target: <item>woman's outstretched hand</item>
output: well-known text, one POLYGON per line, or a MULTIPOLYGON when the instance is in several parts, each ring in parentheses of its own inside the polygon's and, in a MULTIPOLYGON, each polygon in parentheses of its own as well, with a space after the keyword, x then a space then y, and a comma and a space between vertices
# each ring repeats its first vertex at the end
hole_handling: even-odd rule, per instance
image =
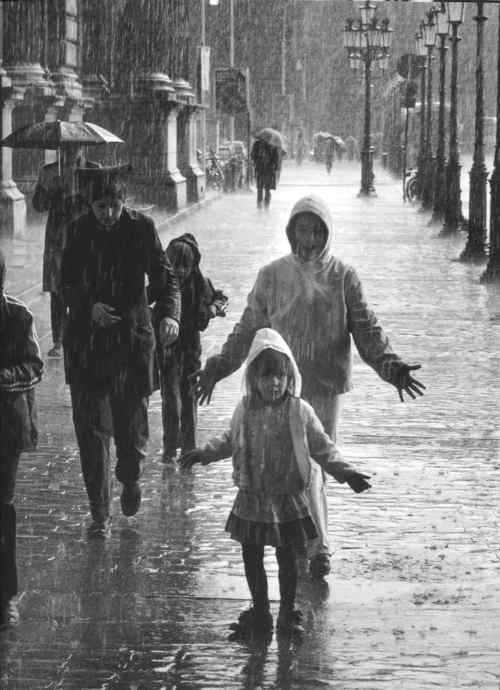
POLYGON ((370 476, 354 471, 347 477, 346 481, 354 492, 359 493, 371 488, 371 484, 366 480, 370 479, 370 476))
POLYGON ((398 375, 398 380, 396 385, 401 402, 404 402, 403 391, 407 393, 412 399, 416 399, 416 396, 423 396, 423 392, 426 388, 426 386, 411 376, 410 372, 420 369, 421 365, 418 364, 414 365, 409 365, 405 364, 402 365, 398 375))
POLYGON ((207 405, 210 404, 213 392, 217 381, 215 375, 206 369, 201 369, 188 376, 189 383, 193 388, 199 403, 201 405, 206 402, 207 405))
POLYGON ((198 449, 193 449, 181 455, 178 461, 179 464, 182 469, 190 469, 196 464, 202 463, 203 459, 203 454, 202 450, 198 449))

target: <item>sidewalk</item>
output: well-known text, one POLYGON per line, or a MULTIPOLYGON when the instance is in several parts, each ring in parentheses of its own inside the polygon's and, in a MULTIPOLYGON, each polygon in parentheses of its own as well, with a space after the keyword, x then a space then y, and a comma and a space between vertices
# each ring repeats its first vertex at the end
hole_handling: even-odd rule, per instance
MULTIPOLYGON (((158 395, 151 397, 149 455, 143 475, 144 499, 137 518, 121 517, 116 485, 112 536, 104 543, 89 542, 85 535, 87 505, 72 426, 70 402, 60 361, 49 361, 38 394, 41 437, 38 452, 22 457, 17 497, 22 621, 16 632, 0 638, 0 688, 70 688, 213 689, 254 688, 370 690, 500 689, 500 565, 498 497, 500 493, 499 366, 500 289, 479 283, 482 267, 454 262, 464 244, 464 234, 439 239, 437 228, 426 225, 430 216, 401 201, 401 184, 376 169, 377 199, 358 199, 359 168, 338 164, 329 177, 319 165, 287 166, 268 212, 256 210, 253 195, 228 195, 162 232, 162 242, 189 230, 200 240, 203 271, 231 297, 227 318, 216 320, 203 335, 204 355, 217 351, 239 317, 260 266, 289 251, 284 230, 291 205, 303 194, 316 193, 327 201, 334 220, 333 252, 358 270, 370 303, 391 339, 395 351, 409 361, 423 364, 418 377, 428 386, 424 398, 401 404, 396 392, 355 356, 353 391, 346 395, 340 427, 342 448, 348 460, 372 476, 373 490, 358 497, 331 480, 328 490, 330 536, 334 547, 333 572, 322 588, 303 578, 298 601, 305 614, 307 633, 302 646, 286 644, 274 637, 267 647, 251 647, 227 642, 228 627, 248 601, 239 548, 223 531, 234 493, 229 461, 184 474, 161 465, 161 413, 158 395)), ((211 406, 200 409, 199 442, 223 431, 241 391, 238 372, 217 386, 211 406)), ((46 300, 32 303, 41 337, 48 335, 46 300)), ((277 612, 276 564, 270 550, 265 562, 271 577, 272 611, 277 612)))

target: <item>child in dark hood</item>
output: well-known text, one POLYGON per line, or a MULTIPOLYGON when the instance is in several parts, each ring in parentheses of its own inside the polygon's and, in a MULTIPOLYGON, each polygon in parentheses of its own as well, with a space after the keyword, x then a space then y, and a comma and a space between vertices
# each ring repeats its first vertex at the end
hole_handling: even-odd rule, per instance
POLYGON ((224 316, 228 298, 220 291, 215 290, 210 280, 203 276, 199 267, 201 256, 196 239, 192 234, 187 233, 170 241, 166 250, 166 254, 176 273, 181 289, 181 317, 178 338, 173 345, 159 352, 161 380, 163 434, 163 458, 165 462, 175 459, 179 446, 184 452, 195 447, 195 439, 197 419, 197 399, 192 387, 189 377, 200 368, 201 349, 200 332, 206 329, 211 318, 218 316, 224 316))
POLYGON ((43 367, 31 313, 21 302, 4 293, 5 261, 0 250, 0 565, 0 628, 17 623, 19 618, 16 601, 17 589, 16 544, 16 513, 13 505, 17 470, 20 454, 24 451, 33 449, 37 439, 34 386, 40 381, 43 367))
POLYGON ((233 479, 238 491, 226 527, 232 538, 241 543, 245 572, 253 603, 253 607, 240 615, 238 623, 231 626, 237 637, 249 637, 253 632, 268 633, 272 628, 266 573, 264 567, 264 546, 275 546, 279 570, 280 604, 277 626, 278 632, 301 633, 301 613, 294 607, 298 574, 297 553, 305 548, 307 541, 317 536, 306 492, 311 480, 311 459, 340 483, 347 483, 358 493, 369 488, 368 477, 358 472, 344 461, 334 443, 325 432, 312 407, 301 398, 301 375, 290 349, 282 337, 274 329, 264 328, 257 331, 250 348, 244 375, 246 394, 235 409, 229 430, 221 437, 212 439, 202 448, 191 451, 181 458, 181 467, 188 469, 196 463, 206 464, 232 456, 233 462, 233 479))

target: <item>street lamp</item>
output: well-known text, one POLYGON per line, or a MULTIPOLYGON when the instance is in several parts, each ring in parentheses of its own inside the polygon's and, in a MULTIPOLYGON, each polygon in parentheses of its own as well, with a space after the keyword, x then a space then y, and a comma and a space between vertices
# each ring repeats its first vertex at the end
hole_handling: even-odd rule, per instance
POLYGON ((473 163, 470 173, 468 239, 465 247, 459 258, 463 261, 480 261, 486 258, 486 250, 487 184, 488 171, 485 165, 484 148, 484 78, 483 59, 484 23, 487 18, 483 12, 483 0, 477 0, 477 16, 473 17, 477 24, 476 57, 476 100, 474 152, 473 163))
POLYGON ((415 36, 415 52, 419 58, 421 78, 420 91, 420 124, 419 151, 417 159, 417 182, 418 198, 422 199, 422 194, 425 178, 425 109, 426 87, 426 63, 427 49, 425 45, 423 37, 422 26, 420 25, 419 30, 415 36))
POLYGON ((426 125, 424 167, 425 173, 422 191, 422 203, 424 208, 428 208, 432 205, 432 201, 434 184, 434 167, 432 155, 432 81, 433 74, 432 65, 432 55, 436 40, 436 24, 434 20, 435 10, 429 10, 426 14, 427 20, 422 24, 423 36, 423 40, 427 53, 427 92, 426 125))
MULTIPOLYGON (((494 169, 490 181, 490 226, 489 249, 488 261, 486 269, 481 277, 481 282, 487 282, 498 281, 500 278, 500 98, 497 97, 496 141, 495 148, 494 169)), ((497 74, 497 94, 500 94, 500 7, 499 5, 498 20, 497 74)))
POLYGON ((450 26, 444 2, 442 2, 440 11, 436 13, 437 34, 439 38, 440 72, 439 91, 438 142, 436 156, 436 167, 432 222, 442 222, 444 218, 446 201, 446 171, 445 148, 445 99, 446 77, 446 53, 447 49, 446 42, 449 35, 450 26))
POLYGON ((447 171, 447 197, 445 209, 443 232, 447 233, 456 231, 463 223, 461 203, 460 170, 457 129, 457 88, 458 66, 458 27, 463 22, 465 9, 464 2, 446 2, 448 17, 452 29, 451 42, 451 74, 450 97, 449 152, 447 171))
POLYGON ((372 64, 376 61, 388 58, 393 29, 389 29, 389 20, 385 18, 379 22, 376 15, 376 6, 369 0, 365 0, 360 9, 360 20, 347 19, 344 31, 344 43, 349 59, 350 65, 354 70, 364 63, 365 91, 364 133, 361 155, 361 187, 358 196, 375 196, 373 165, 373 152, 371 144, 371 84, 372 64))
MULTIPOLYGON (((202 170, 203 174, 206 174, 206 151, 207 135, 206 112, 204 106, 201 110, 201 126, 202 170)), ((206 0, 201 0, 201 36, 200 41, 202 49, 201 54, 206 45, 206 0)), ((209 6, 218 6, 220 0, 208 0, 209 6)), ((202 61, 203 57, 200 53, 200 80, 202 77, 202 61)), ((202 85, 200 85, 200 98, 202 95, 202 85)))

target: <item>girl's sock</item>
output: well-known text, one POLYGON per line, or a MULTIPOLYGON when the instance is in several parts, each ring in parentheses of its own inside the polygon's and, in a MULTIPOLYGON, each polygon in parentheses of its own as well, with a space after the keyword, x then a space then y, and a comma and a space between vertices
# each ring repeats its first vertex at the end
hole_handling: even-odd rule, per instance
POLYGON ((242 544, 242 552, 247 582, 251 593, 254 608, 256 612, 263 613, 269 611, 268 587, 266 573, 264 567, 264 547, 251 544, 242 544))
POLYGON ((290 610, 294 608, 297 584, 298 574, 297 557, 294 545, 276 547, 276 554, 279 570, 280 602, 280 607, 290 610))

